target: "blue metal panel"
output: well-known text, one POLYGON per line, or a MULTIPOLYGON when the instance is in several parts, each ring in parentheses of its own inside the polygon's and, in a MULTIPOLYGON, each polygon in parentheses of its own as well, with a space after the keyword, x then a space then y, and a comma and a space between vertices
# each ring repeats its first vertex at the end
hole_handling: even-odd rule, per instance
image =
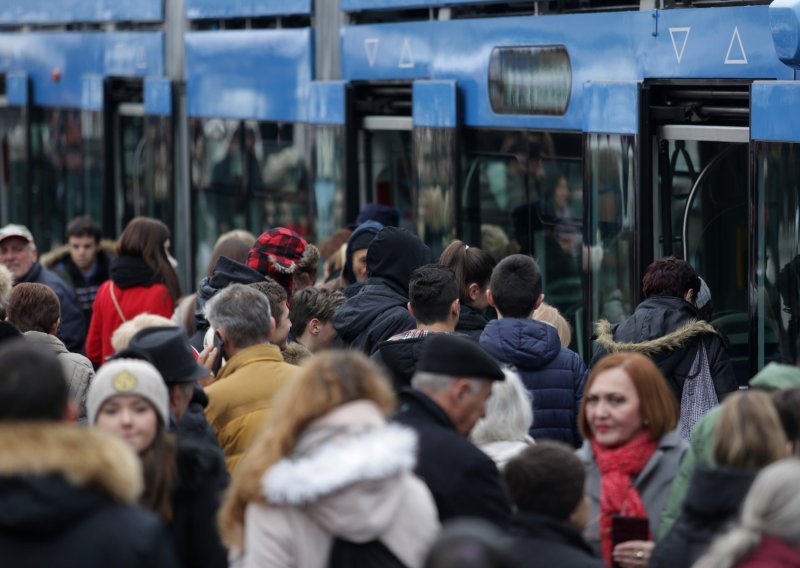
POLYGON ((28 105, 30 101, 30 87, 29 76, 25 73, 11 73, 6 76, 6 87, 8 104, 23 106, 28 105))
POLYGON ((436 7, 448 5, 488 4, 495 3, 506 2, 509 0, 340 0, 341 10, 345 12, 354 12, 358 11, 426 7, 436 7))
POLYGON ((186 0, 185 11, 187 18, 194 19, 271 16, 294 15, 302 15, 311 14, 311 0, 186 0))
POLYGON ((345 121, 346 81, 314 81, 309 84, 309 99, 308 122, 315 124, 344 125, 345 121))
POLYGON ((82 77, 82 90, 81 109, 91 111, 102 111, 104 99, 104 86, 103 77, 98 75, 86 75, 82 77))
POLYGON ((130 77, 164 76, 164 35, 160 32, 34 32, 30 33, 0 33, 0 72, 23 71, 31 76, 34 105, 81 108, 83 99, 83 89, 82 76, 87 75, 130 77))
POLYGON ((157 78, 149 78, 144 81, 144 106, 146 115, 163 116, 170 116, 172 113, 172 83, 169 79, 157 78))
POLYGON ((446 79, 457 80, 464 104, 464 124, 472 126, 581 130, 586 123, 583 116, 585 109, 583 87, 588 82, 635 82, 651 78, 729 78, 792 79, 792 71, 777 59, 769 30, 768 5, 725 8, 519 17, 347 26, 342 31, 342 77, 347 80, 381 80, 446 79), (573 74, 569 108, 563 116, 498 115, 493 112, 488 97, 488 65, 493 47, 515 45, 564 45, 569 53, 573 74))
POLYGON ((89 23, 121 21, 149 22, 164 20, 163 5, 165 0, 138 0, 131 2, 120 0, 59 0, 55 2, 51 0, 1 0, 0 5, 0 24, 49 24, 82 22, 89 23))
POLYGON ((769 20, 775 49, 778 56, 786 65, 800 66, 800 0, 774 0, 769 7, 769 20))
POLYGON ((415 81, 413 85, 413 126, 418 127, 453 128, 457 127, 457 85, 455 81, 415 81))
POLYGON ((308 89, 311 79, 313 60, 312 30, 307 29, 192 32, 186 34, 187 103, 189 116, 286 121, 301 121, 305 119, 308 103, 308 89))
POLYGON ((768 82, 754 82, 751 91, 751 138, 754 140, 800 142, 800 122, 791 119, 797 116, 797 110, 800 105, 800 82, 772 81, 768 82))
POLYGON ((586 84, 583 91, 584 121, 583 131, 590 132, 616 134, 636 134, 638 130, 638 90, 639 86, 637 82, 616 82, 612 83, 592 82, 586 84))

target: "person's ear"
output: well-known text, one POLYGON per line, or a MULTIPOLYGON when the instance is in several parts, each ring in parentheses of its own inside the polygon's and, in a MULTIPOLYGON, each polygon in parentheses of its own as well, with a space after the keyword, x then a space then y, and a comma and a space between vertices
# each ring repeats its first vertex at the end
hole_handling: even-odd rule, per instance
POLYGON ((450 313, 452 317, 458 318, 460 315, 460 301, 457 297, 452 303, 450 309, 450 313))
POLYGON ((319 336, 321 325, 319 319, 313 318, 309 321, 307 326, 311 335, 315 337, 319 336))
POLYGON ((470 283, 467 288, 467 296, 471 302, 476 301, 479 297, 481 293, 481 287, 476 283, 470 283))
POLYGON ((408 302, 407 305, 407 309, 410 315, 416 319, 414 312, 414 311, 410 302, 408 302))
MULTIPOLYGON (((270 325, 268 338, 272 338, 276 328, 276 321, 275 319, 272 315, 270 318, 270 325)), ((224 340, 224 335, 223 338, 224 340)))
POLYGON ((70 398, 63 412, 62 417, 62 421, 69 423, 74 423, 78 420, 79 416, 79 412, 78 407, 75 401, 71 398, 70 398))
POLYGON ((50 332, 49 330, 49 335, 56 335, 61 323, 61 318, 59 315, 59 317, 54 323, 51 327, 50 332))
POLYGON ((541 292, 535 303, 534 307, 534 311, 539 308, 544 300, 544 294, 542 293, 541 292))
POLYGON ((486 289, 486 297, 488 302, 491 307, 496 308, 496 307, 493 296, 490 289, 486 289))

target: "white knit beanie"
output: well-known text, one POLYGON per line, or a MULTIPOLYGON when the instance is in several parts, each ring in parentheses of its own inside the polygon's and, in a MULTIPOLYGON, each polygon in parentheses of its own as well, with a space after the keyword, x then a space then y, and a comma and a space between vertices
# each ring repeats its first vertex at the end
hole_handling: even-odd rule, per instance
POLYGON ((90 385, 86 405, 89 424, 94 425, 100 408, 106 400, 117 395, 135 395, 140 396, 152 404, 165 426, 169 426, 169 396, 167 387, 161 375, 153 365, 146 361, 134 359, 115 359, 100 367, 90 385))

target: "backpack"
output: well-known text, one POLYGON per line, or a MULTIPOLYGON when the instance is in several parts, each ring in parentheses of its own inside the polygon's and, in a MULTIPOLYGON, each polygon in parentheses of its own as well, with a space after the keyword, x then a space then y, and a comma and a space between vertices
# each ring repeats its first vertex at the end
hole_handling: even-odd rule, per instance
POLYGON ((328 568, 407 568, 387 546, 377 539, 366 543, 356 543, 336 537, 332 546, 328 562, 328 568))

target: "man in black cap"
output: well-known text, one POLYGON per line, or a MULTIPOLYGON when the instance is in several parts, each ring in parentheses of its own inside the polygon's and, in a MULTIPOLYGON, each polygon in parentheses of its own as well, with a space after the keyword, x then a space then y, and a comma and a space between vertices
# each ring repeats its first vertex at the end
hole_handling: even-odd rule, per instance
POLYGON ((433 494, 442 523, 454 517, 481 517, 503 527, 507 526, 511 513, 508 499, 501 485, 498 471, 493 461, 467 439, 468 434, 485 412, 485 404, 491 393, 493 381, 504 380, 503 372, 493 358, 470 339, 444 334, 429 338, 412 379, 412 387, 401 392, 401 408, 394 419, 415 429, 419 436, 418 462, 416 472, 427 484, 433 494))

